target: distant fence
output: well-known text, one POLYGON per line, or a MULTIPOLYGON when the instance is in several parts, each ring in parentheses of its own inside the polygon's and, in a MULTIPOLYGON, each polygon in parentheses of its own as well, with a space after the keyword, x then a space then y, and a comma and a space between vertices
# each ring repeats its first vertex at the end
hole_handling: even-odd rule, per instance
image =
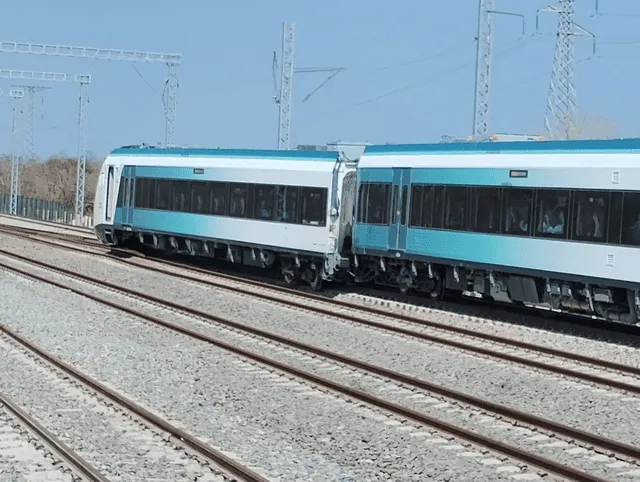
MULTIPOLYGON (((63 224, 68 224, 89 227, 93 227, 93 221, 92 216, 83 216, 80 222, 76 222, 73 209, 61 203, 20 196, 17 199, 17 215, 23 217, 53 222, 63 224)), ((10 194, 0 194, 0 213, 7 214, 10 212, 10 194)))

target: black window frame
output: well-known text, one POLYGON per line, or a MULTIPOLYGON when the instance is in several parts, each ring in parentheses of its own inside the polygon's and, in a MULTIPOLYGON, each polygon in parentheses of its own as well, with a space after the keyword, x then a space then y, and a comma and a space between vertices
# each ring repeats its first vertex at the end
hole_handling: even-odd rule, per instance
POLYGON ((567 189, 544 188, 546 189, 536 189, 535 202, 536 207, 535 212, 535 223, 533 232, 535 237, 539 238, 562 239, 569 239, 569 234, 573 232, 572 211, 572 191, 567 189), (546 221, 544 216, 551 214, 550 220, 552 226, 557 227, 556 222, 564 218, 563 231, 558 233, 543 231, 546 221), (558 210, 558 201, 560 197, 566 197, 565 205, 563 210, 558 210))
POLYGON ((300 224, 307 226, 317 226, 322 227, 326 226, 327 220, 327 188, 305 186, 301 186, 300 193, 300 224), (318 194, 319 194, 320 217, 314 220, 312 217, 305 212, 308 206, 308 200, 318 194))
MULTIPOLYGON (((501 233, 506 235, 524 237, 531 237, 532 235, 535 218, 535 212, 534 208, 535 204, 535 189, 530 188, 512 187, 514 188, 505 189, 503 195, 503 201, 501 225, 501 233), (514 232, 509 232, 507 224, 507 216, 509 216, 510 210, 510 203, 513 197, 515 197, 519 194, 528 197, 528 223, 526 231, 521 230, 514 232)), ((520 219, 518 223, 518 226, 522 220, 520 219)))
POLYGON ((503 215, 503 188, 492 186, 471 186, 469 189, 469 206, 468 227, 471 232, 486 234, 499 234, 501 231, 501 222, 503 215), (493 228, 480 219, 485 220, 487 209, 492 203, 495 210, 495 222, 493 228), (484 207, 483 215, 480 214, 484 207))
POLYGON ((207 214, 209 206, 209 191, 210 193, 209 184, 207 181, 201 181, 191 181, 190 188, 190 213, 195 214, 207 214), (200 210, 197 209, 196 197, 199 193, 202 197, 202 209, 200 210), (198 192, 199 189, 202 192, 198 192))
MULTIPOLYGON (((600 244, 604 243, 606 244, 609 232, 609 221, 611 198, 611 191, 581 190, 575 190, 573 193, 573 199, 572 203, 573 209, 572 215, 571 240, 600 244), (586 201, 590 198, 603 198, 604 204, 601 208, 601 212, 602 216, 600 229, 603 235, 598 237, 585 234, 578 234, 578 229, 582 227, 583 221, 581 218, 583 209, 582 202, 586 201)), ((584 218, 590 225, 591 221, 586 214, 584 218)), ((587 228, 586 232, 591 231, 587 228)))
POLYGON ((171 211, 172 202, 173 196, 172 183, 172 179, 158 178, 156 184, 155 209, 160 210, 167 211, 171 211), (167 201, 161 203, 160 201, 167 201), (163 207, 164 204, 167 207, 163 207))
POLYGON ((190 213, 190 180, 177 179, 172 181, 171 200, 171 211, 175 212, 186 213, 190 213), (181 205, 182 201, 181 196, 184 200, 184 204, 181 205))
POLYGON ((468 223, 467 222, 468 217, 469 189, 467 186, 451 185, 447 185, 444 191, 443 216, 442 229, 453 231, 466 231, 468 223), (448 211, 449 203, 453 196, 456 196, 456 204, 461 206, 462 219, 459 223, 454 225, 448 223, 448 217, 450 213, 448 211))
POLYGON ((636 192, 624 191, 622 201, 621 232, 621 244, 625 246, 631 246, 636 247, 640 246, 640 192, 636 192), (634 225, 637 226, 637 239, 635 240, 630 239, 630 236, 626 236, 627 233, 632 230, 634 225), (631 207, 631 202, 635 205, 633 209, 631 207), (633 201, 631 197, 635 198, 633 201))
POLYGON ((248 218, 250 213, 249 206, 249 183, 237 183, 233 182, 229 184, 227 202, 227 216, 238 219, 248 218), (241 206, 244 199, 244 212, 240 213, 236 212, 232 212, 232 206, 239 202, 241 206), (240 195, 234 198, 236 189, 244 190, 244 193, 241 198, 240 195))
POLYGON ((270 184, 255 184, 254 186, 253 207, 252 218, 262 221, 274 221, 276 218, 276 213, 277 205, 276 207, 277 186, 270 184), (261 212, 261 207, 257 204, 263 200, 259 194, 261 190, 265 191, 264 200, 268 210, 270 204, 270 213, 264 216, 261 212))

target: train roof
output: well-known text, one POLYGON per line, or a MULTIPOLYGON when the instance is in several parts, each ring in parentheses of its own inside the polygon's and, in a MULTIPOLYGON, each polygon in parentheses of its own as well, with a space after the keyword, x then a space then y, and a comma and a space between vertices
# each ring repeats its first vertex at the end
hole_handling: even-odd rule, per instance
POLYGON ((182 157, 191 158, 196 157, 260 159, 271 160, 295 160, 318 161, 335 162, 338 158, 340 152, 334 151, 278 150, 252 149, 236 149, 181 147, 130 146, 125 146, 113 150, 109 155, 114 156, 171 157, 182 157))
POLYGON ((371 155, 378 155, 463 154, 494 154, 498 153, 509 154, 544 153, 554 154, 567 153, 609 153, 640 152, 640 138, 628 138, 624 139, 590 140, 546 141, 535 142, 527 141, 503 142, 466 142, 419 144, 393 144, 366 146, 364 152, 364 156, 371 155))

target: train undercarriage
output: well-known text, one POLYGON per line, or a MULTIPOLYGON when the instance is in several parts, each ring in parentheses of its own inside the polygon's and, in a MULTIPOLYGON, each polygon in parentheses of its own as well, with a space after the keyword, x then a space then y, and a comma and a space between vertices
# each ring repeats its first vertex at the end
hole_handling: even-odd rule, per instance
POLYGON ((635 290, 560 279, 537 277, 498 271, 493 271, 431 263, 417 262, 370 256, 355 256, 351 273, 356 283, 372 282, 379 285, 397 288, 403 294, 418 293, 433 299, 441 299, 446 295, 457 297, 464 295, 489 301, 554 310, 571 314, 596 317, 609 321, 614 321, 629 324, 639 323, 640 303, 640 293, 635 290))
MULTIPOLYGON (((313 290, 321 291, 325 281, 334 278, 327 274, 326 263, 322 257, 305 254, 284 252, 247 246, 237 245, 216 241, 188 238, 172 235, 151 234, 145 233, 115 230, 100 237, 106 244, 168 255, 183 255, 222 261, 233 264, 267 269, 273 271, 279 271, 286 284, 294 287, 306 282, 313 290)), ((346 270, 338 272, 338 276, 346 275, 346 270)))

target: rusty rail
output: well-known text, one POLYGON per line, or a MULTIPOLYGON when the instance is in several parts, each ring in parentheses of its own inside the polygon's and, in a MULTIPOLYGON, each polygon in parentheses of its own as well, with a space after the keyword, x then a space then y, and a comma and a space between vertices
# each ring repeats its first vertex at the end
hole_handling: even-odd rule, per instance
MULTIPOLYGON (((377 407, 448 433, 565 477, 577 480, 604 480, 554 461, 506 444, 502 442, 450 424, 395 403, 371 395, 364 392, 287 365, 256 353, 236 347, 206 334, 177 325, 120 304, 106 300, 100 297, 29 272, 0 263, 1 267, 40 281, 68 290, 102 304, 218 347, 235 354, 289 374, 377 407)), ((528 414, 482 400, 363 362, 289 340, 283 339, 283 343, 301 349, 305 349, 340 362, 395 379, 403 383, 439 393, 445 396, 487 409, 508 417, 531 425, 535 425, 546 430, 552 430, 573 438, 634 459, 640 459, 640 449, 528 414)), ((247 328, 230 320, 200 312, 199 311, 131 290, 37 261, 27 260, 27 262, 42 266, 99 285, 166 306, 232 326, 237 328, 262 334, 259 330, 247 328)), ((266 334, 269 339, 282 338, 272 334, 266 334)), ((22 257, 8 253, 12 257, 22 257)))
POLYGON ((2 405, 42 440, 55 452, 77 473, 83 476, 88 480, 92 482, 110 482, 107 478, 97 470, 87 461, 65 444, 57 437, 43 426, 34 418, 23 410, 10 398, 4 394, 0 392, 0 405, 2 405))

